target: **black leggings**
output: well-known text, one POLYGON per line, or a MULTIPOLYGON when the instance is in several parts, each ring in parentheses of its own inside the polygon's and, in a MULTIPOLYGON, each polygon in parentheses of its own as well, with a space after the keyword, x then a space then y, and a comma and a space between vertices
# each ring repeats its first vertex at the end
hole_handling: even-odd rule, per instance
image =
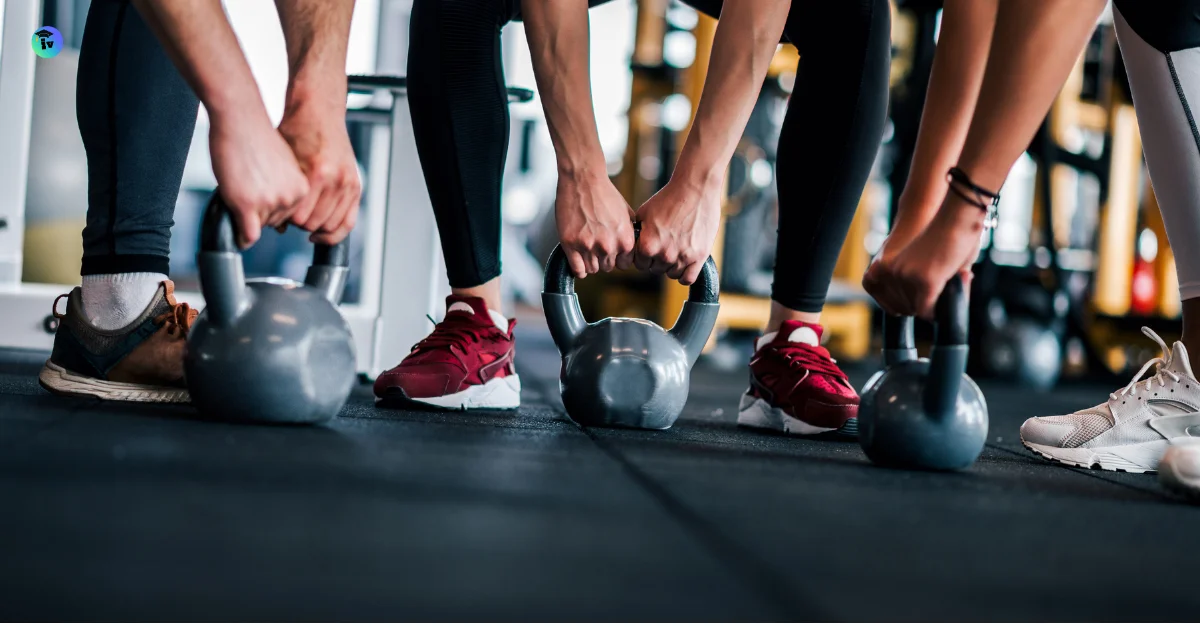
MULTIPOLYGON (((890 56, 890 10, 887 0, 794 0, 783 33, 801 54, 793 96, 782 126, 778 150, 777 176, 780 208, 773 299, 788 308, 815 313, 823 306, 833 270, 881 141, 886 118, 890 56)), ((520 16, 519 0, 415 0, 412 10, 408 72, 410 103, 418 151, 438 224, 450 283, 456 289, 480 285, 500 275, 501 185, 509 137, 508 107, 500 51, 500 28, 520 16)), ((721 0, 687 0, 690 5, 712 17, 719 17, 721 0)))
POLYGON ((87 157, 89 204, 83 238, 82 275, 135 272, 168 273, 170 236, 175 209, 200 102, 129 0, 91 0, 82 40, 77 81, 77 118, 87 157))

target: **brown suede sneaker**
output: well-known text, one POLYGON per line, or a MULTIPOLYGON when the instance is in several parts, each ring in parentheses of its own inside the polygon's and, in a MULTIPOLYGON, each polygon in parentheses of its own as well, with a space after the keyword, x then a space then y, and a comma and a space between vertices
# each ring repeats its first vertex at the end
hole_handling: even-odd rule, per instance
POLYGON ((80 287, 55 300, 54 313, 59 322, 51 357, 44 366, 39 377, 40 384, 49 391, 60 394, 111 400, 143 402, 188 403, 190 399, 184 377, 183 361, 185 356, 187 331, 199 313, 184 303, 177 303, 173 293, 174 283, 165 280, 149 306, 134 322, 122 329, 113 331, 100 330, 93 326, 84 315, 80 287), (58 303, 64 297, 68 299, 65 313, 58 314, 58 303))

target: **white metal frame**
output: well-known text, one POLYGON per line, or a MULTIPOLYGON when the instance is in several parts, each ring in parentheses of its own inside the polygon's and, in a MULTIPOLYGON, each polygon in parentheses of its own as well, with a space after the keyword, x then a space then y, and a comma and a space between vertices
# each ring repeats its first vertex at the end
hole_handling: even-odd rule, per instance
MULTIPOLYGON (((37 29, 41 2, 14 1, 3 3, 4 18, 0 38, 0 220, 4 220, 4 226, 0 228, 0 287, 21 282, 24 229, 24 213, 32 115, 35 57, 29 43, 31 34, 37 29)), ((45 159, 53 159, 53 155, 47 155, 45 159)))
MULTIPOLYGON (((368 173, 365 214, 361 223, 369 230, 364 241, 359 302, 340 306, 357 342, 358 372, 372 379, 407 355, 410 347, 433 329, 425 315, 439 316, 444 308, 440 302, 449 292, 434 216, 417 155, 407 100, 402 89, 377 93, 375 102, 390 104, 389 124, 375 126, 366 162, 368 173)), ((0 57, 0 192, 0 217, 4 217, 8 227, 0 230, 0 347, 50 351, 54 337, 45 326, 55 297, 71 290, 69 286, 21 282, 26 176, 28 162, 35 58, 28 44, 28 34, 37 29, 38 2, 5 2, 0 57)), ((180 293, 178 298, 202 309, 204 299, 197 293, 180 293)))

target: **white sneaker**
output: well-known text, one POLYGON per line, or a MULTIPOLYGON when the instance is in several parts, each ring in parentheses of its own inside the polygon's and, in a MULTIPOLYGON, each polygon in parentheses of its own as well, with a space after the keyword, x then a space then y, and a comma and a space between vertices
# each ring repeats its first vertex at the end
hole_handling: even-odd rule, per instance
MULTIPOLYGON (((1196 502, 1200 502, 1200 437, 1187 437, 1172 440, 1161 461, 1158 469, 1160 481, 1164 487, 1184 495, 1196 502)), ((1200 436, 1199 427, 1190 427, 1192 435, 1200 436)))
POLYGON ((1171 439, 1200 434, 1200 384, 1193 375, 1187 350, 1181 342, 1175 342, 1171 348, 1147 326, 1141 330, 1162 347, 1163 356, 1147 362, 1126 387, 1110 395, 1107 403, 1069 415, 1030 418, 1021 426, 1021 440, 1027 448, 1053 461, 1080 467, 1126 472, 1152 472, 1157 469, 1171 439), (1138 381, 1153 367, 1158 372, 1143 381, 1138 381))

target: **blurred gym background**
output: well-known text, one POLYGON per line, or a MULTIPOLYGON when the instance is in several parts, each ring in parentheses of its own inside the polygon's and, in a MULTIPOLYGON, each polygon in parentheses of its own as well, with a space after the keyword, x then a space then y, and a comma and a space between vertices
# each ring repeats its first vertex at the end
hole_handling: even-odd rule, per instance
MULTIPOLYGON (((973 373, 1046 389, 1062 379, 1123 374, 1157 352, 1138 332, 1143 324, 1177 335, 1180 308, 1171 252, 1143 164, 1137 126, 1111 21, 1106 15, 1026 155, 1016 165, 1003 190, 1000 223, 982 251, 972 292, 973 373)), ((593 102, 611 176, 634 208, 667 181, 701 90, 715 22, 674 0, 614 0, 590 12, 593 102)), ((940 20, 940 1, 894 0, 892 94, 888 132, 839 260, 824 320, 831 352, 843 362, 867 358, 878 345, 878 311, 861 290, 860 277, 885 236, 915 140, 940 20)), ((727 201, 715 253, 722 275, 722 311, 705 360, 731 368, 745 363, 751 340, 766 322, 775 242, 775 139, 794 86, 795 48, 780 47, 736 157, 729 166, 727 201)), ((29 160, 23 282, 77 284, 86 207, 86 161, 75 120, 75 74, 88 0, 45 0, 42 23, 59 27, 68 49, 53 59, 37 59, 31 151, 53 150, 54 158, 29 160)), ((520 317, 538 308, 542 263, 556 239, 553 217, 556 165, 540 104, 537 99, 512 105, 511 142, 504 196, 504 262, 506 307, 520 317)), ((357 0, 348 65, 351 74, 405 74, 410 0, 357 0)), ((235 0, 225 4, 273 119, 280 120, 287 76, 286 55, 273 0, 235 0)), ((615 315, 644 317, 670 325, 686 292, 680 285, 640 274, 619 273, 589 278, 579 288, 588 318, 615 315)), ((176 212, 172 246, 172 276, 183 290, 196 288, 195 259, 199 211, 215 186, 207 150, 208 121, 201 110, 176 212)), ((301 277, 312 253, 305 234, 293 229, 284 235, 269 234, 245 255, 249 274, 301 277)), ((510 86, 536 87, 521 24, 512 24, 503 31, 505 69, 510 86)), ((371 177, 387 177, 365 169, 372 139, 367 122, 347 122, 363 168, 364 190, 371 177)), ((357 300, 363 234, 378 227, 361 220, 352 241, 356 255, 347 301, 357 300)), ((368 96, 351 96, 350 107, 363 107, 368 96)))

